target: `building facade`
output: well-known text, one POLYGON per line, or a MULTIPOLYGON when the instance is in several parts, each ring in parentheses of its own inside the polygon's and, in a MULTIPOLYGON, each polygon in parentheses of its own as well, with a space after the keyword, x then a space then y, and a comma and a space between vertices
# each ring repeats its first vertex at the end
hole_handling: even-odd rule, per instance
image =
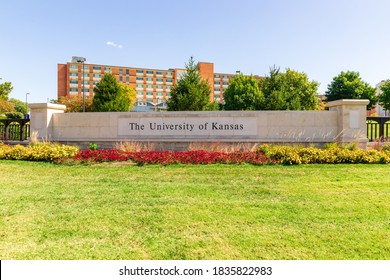
MULTIPOLYGON (((172 69, 158 69, 114 66, 80 63, 74 60, 65 64, 58 64, 58 98, 62 97, 83 96, 83 89, 86 97, 93 96, 93 88, 98 84, 105 73, 111 73, 116 77, 117 81, 130 86, 135 89, 137 95, 136 100, 138 106, 149 104, 156 106, 163 105, 170 98, 172 86, 179 80, 185 69, 176 68, 172 69)), ((219 103, 223 103, 223 94, 228 86, 230 81, 235 74, 218 73, 214 73, 214 63, 199 62, 198 65, 201 78, 208 81, 211 89, 211 94, 210 99, 219 103)))

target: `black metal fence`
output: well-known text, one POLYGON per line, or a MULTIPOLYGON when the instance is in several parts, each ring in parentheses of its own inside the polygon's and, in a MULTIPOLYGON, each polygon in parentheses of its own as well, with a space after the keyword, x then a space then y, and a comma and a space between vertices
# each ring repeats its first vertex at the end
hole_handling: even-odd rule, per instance
POLYGON ((366 120, 367 128, 367 136, 370 141, 375 141, 377 140, 386 141, 390 140, 390 117, 367 117, 367 122, 366 120))
POLYGON ((30 136, 30 119, 0 119, 0 140, 5 141, 22 141, 27 140, 30 136))

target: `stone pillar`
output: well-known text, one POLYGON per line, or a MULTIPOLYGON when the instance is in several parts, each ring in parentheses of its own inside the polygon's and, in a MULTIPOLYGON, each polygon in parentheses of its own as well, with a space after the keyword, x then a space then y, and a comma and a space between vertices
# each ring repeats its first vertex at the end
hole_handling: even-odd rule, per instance
POLYGON ((27 104, 30 109, 30 130, 31 134, 34 133, 38 133, 38 140, 42 141, 43 140, 51 140, 53 122, 52 124, 52 115, 55 113, 65 113, 66 106, 61 104, 41 103, 35 103, 33 104, 27 104))
POLYGON ((363 99, 344 99, 328 102, 327 105, 330 111, 337 111, 338 132, 337 136, 336 141, 343 143, 349 143, 353 142, 357 143, 359 147, 364 148, 366 147, 368 140, 367 136, 366 115, 366 107, 369 103, 369 100, 363 99))

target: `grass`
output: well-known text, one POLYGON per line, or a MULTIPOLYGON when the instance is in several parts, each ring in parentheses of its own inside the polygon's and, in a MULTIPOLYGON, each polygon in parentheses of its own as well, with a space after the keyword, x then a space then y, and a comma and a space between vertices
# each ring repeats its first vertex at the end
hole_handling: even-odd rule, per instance
POLYGON ((390 165, 322 165, 278 166, 226 165, 170 166, 126 166, 113 164, 90 166, 68 166, 18 161, 0 161, 0 259, 340 259, 390 259, 390 165))

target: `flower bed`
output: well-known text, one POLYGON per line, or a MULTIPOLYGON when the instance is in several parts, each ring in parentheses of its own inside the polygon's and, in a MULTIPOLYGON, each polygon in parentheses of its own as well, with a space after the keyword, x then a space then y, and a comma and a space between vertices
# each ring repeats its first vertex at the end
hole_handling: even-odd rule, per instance
POLYGON ((227 164, 237 164, 248 163, 257 165, 278 163, 276 160, 268 157, 263 153, 259 151, 250 152, 252 151, 242 152, 240 151, 228 153, 220 152, 209 152, 201 150, 195 151, 176 152, 170 151, 149 151, 127 152, 115 149, 109 150, 102 149, 96 150, 89 149, 87 150, 82 150, 74 157, 71 159, 80 162, 99 162, 122 161, 131 161, 139 165, 150 164, 161 164, 165 165, 170 164, 214 164, 218 163, 227 164))
POLYGON ((358 149, 352 145, 348 146, 342 146, 335 144, 330 144, 322 149, 311 147, 277 146, 262 145, 256 151, 240 151, 226 152, 197 150, 193 150, 181 152, 145 150, 137 151, 128 151, 117 149, 94 149, 80 150, 76 147, 49 143, 45 143, 33 144, 26 147, 18 145, 11 146, 0 143, 0 159, 17 160, 42 161, 54 162, 62 164, 96 163, 107 162, 131 162, 139 165, 150 164, 160 164, 164 165, 173 164, 243 164, 245 163, 257 165, 270 164, 311 164, 315 163, 320 164, 357 163, 390 163, 390 146, 386 145, 379 149, 369 150, 358 149))

